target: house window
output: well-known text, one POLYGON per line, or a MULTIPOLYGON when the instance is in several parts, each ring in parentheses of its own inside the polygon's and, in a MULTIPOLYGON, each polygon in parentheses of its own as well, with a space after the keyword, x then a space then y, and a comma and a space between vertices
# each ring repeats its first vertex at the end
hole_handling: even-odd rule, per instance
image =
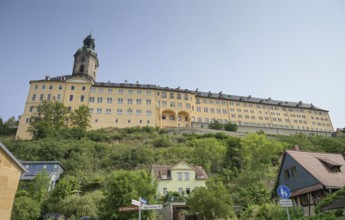
POLYGON ((94 103, 95 99, 95 97, 90 97, 89 100, 90 103, 94 103))
POLYGON ((49 90, 52 90, 53 89, 53 85, 49 85, 49 90))
POLYGON ((288 169, 287 169, 285 170, 284 171, 284 175, 286 180, 290 179, 290 173, 288 169))
POLYGON ((132 115, 132 109, 128 109, 127 111, 127 115, 132 115))
POLYGON ((169 118, 169 120, 174 120, 174 116, 172 115, 170 115, 169 118))
POLYGON ((190 193, 190 188, 186 188, 186 194, 189 195, 190 193))
POLYGON ((178 180, 182 180, 182 172, 178 172, 178 180))
POLYGON ((171 92, 170 94, 170 98, 173 99, 174 97, 174 93, 171 92))
POLYGON ((131 88, 129 91, 128 89, 128 94, 133 94, 133 90, 131 88))
POLYGON ((183 195, 183 188, 178 188, 178 191, 180 195, 183 195))
POLYGON ((99 88, 99 93, 103 93, 103 88, 99 88))
POLYGON ((188 181, 190 180, 189 176, 189 172, 185 172, 185 180, 188 181))
POLYGON ((80 102, 84 102, 84 95, 81 95, 80 98, 80 102))
POLYGON ((296 166, 292 166, 294 167, 291 167, 291 173, 292 177, 294 177, 298 176, 298 174, 296 166))
POLYGON ((146 103, 147 105, 151 105, 151 99, 146 99, 146 103))
POLYGON ((40 96, 39 100, 42 101, 43 101, 44 97, 43 93, 42 95, 41 93, 40 96))
POLYGON ((42 85, 42 90, 45 90, 46 86, 44 85, 42 85))
POLYGON ((86 87, 84 86, 82 86, 82 91, 85 91, 86 89, 86 87))
POLYGON ((141 110, 139 109, 136 110, 136 115, 141 115, 141 110))
POLYGON ((102 97, 98 97, 97 99, 97 103, 102 103, 102 97))
POLYGON ((57 101, 61 101, 61 94, 57 94, 57 101))
POLYGON ((112 93, 113 89, 112 88, 108 88, 108 93, 112 93))
POLYGON ((111 109, 106 109, 106 114, 111 114, 111 109))
POLYGON ((29 112, 33 112, 34 108, 34 106, 30 106, 29 111, 29 112))
POLYGON ((34 88, 36 91, 38 89, 38 85, 35 85, 34 88))
POLYGON ((168 191, 167 192, 167 188, 163 188, 163 195, 166 195, 168 191))
POLYGON ((74 90, 75 88, 75 86, 71 86, 71 90, 74 90))
POLYGON ((122 115, 122 109, 117 109, 117 115, 122 115))
POLYGON ((146 114, 147 116, 151 116, 151 110, 146 110, 146 114))
POLYGON ((60 90, 62 90, 62 85, 59 85, 58 88, 60 90))
POLYGON ((118 104, 123 104, 123 98, 118 98, 118 104))
POLYGON ((112 103, 112 98, 109 98, 108 96, 107 101, 108 104, 112 103))
MULTIPOLYGON (((136 99, 136 104, 139 105, 141 104, 141 99, 136 99)), ((138 89, 138 91, 139 91, 139 90, 138 89)))
POLYGON ((47 100, 51 100, 51 94, 48 94, 47 96, 47 100))
POLYGON ((127 99, 127 104, 132 104, 132 99, 127 99))

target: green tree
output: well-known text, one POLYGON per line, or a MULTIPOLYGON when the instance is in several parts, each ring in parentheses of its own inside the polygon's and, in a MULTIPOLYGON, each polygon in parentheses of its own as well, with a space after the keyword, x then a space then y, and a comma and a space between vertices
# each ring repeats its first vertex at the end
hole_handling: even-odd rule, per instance
POLYGON ((24 220, 22 219, 29 220, 36 220, 39 218, 41 210, 40 207, 40 203, 33 198, 32 198, 28 196, 19 196, 21 197, 16 197, 14 203, 12 211, 11 218, 13 220, 24 220))
MULTIPOLYGON (((142 170, 136 171, 128 171, 120 170, 112 173, 109 177, 106 183, 104 194, 105 198, 101 201, 99 211, 99 216, 100 220, 111 220, 115 219, 120 220, 125 220, 136 217, 138 213, 122 212, 117 211, 119 207, 131 205, 131 199, 136 199, 137 200, 140 196, 144 198, 148 201, 148 204, 152 203, 155 195, 156 189, 156 184, 153 183, 151 176, 148 172, 142 170)), ((143 219, 146 219, 150 214, 150 212, 143 212, 143 219)))
POLYGON ((37 112, 31 118, 30 126, 28 131, 32 133, 34 139, 37 139, 51 137, 57 137, 62 130, 67 128, 66 122, 68 118, 68 110, 62 103, 55 101, 44 101, 37 106, 37 112))
POLYGON ((90 128, 90 119, 91 115, 88 107, 84 105, 80 105, 78 109, 76 109, 70 113, 70 121, 72 125, 72 127, 76 127, 82 130, 86 130, 89 126, 90 128))
POLYGON ((14 116, 11 116, 5 123, 1 117, 0 120, 0 135, 14 135, 16 133, 17 129, 19 123, 18 120, 16 120, 14 116))
POLYGON ((224 127, 223 126, 218 120, 214 119, 209 123, 208 127, 209 129, 220 130, 224 127))
POLYGON ((218 141, 214 138, 205 138, 196 140, 195 141, 194 160, 195 164, 203 166, 208 172, 211 172, 211 168, 212 168, 217 171, 220 171, 224 160, 224 156, 226 148, 225 147, 222 143, 218 141))
POLYGON ((46 171, 47 170, 43 170, 37 174, 35 178, 30 185, 28 191, 29 193, 32 197, 34 199, 41 204, 42 200, 43 201, 47 195, 49 188, 50 183, 50 179, 46 171))
POLYGON ((221 182, 216 182, 212 181, 207 183, 207 187, 197 187, 192 191, 187 199, 187 204, 193 213, 197 213, 204 216, 208 219, 213 220, 221 218, 228 218, 233 215, 233 208, 231 199, 228 191, 225 187, 221 182))

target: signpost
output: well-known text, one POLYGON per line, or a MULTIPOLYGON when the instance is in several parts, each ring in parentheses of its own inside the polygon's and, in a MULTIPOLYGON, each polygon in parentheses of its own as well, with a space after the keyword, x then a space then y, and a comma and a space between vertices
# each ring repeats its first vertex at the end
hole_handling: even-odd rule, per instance
POLYGON ((138 206, 127 206, 123 207, 119 207, 118 211, 119 210, 121 212, 138 211, 136 210, 138 210, 138 206))
POLYGON ((281 206, 286 208, 286 209, 288 220, 290 220, 290 216, 289 214, 288 207, 292 207, 293 205, 292 200, 288 198, 290 198, 291 193, 289 188, 283 185, 280 185, 277 190, 277 192, 280 198, 281 198, 280 203, 281 206))
POLYGON ((137 206, 141 206, 141 203, 139 201, 132 199, 132 203, 130 204, 137 206))
POLYGON ((141 206, 141 209, 144 210, 151 210, 158 209, 162 209, 162 204, 157 204, 155 205, 145 205, 141 206))
POLYGON ((131 204, 135 206, 131 206, 121 207, 119 209, 120 212, 132 211, 134 211, 138 210, 138 219, 141 220, 141 210, 149 210, 162 209, 162 204, 148 205, 146 205, 148 201, 143 198, 139 197, 139 201, 132 199, 131 204))

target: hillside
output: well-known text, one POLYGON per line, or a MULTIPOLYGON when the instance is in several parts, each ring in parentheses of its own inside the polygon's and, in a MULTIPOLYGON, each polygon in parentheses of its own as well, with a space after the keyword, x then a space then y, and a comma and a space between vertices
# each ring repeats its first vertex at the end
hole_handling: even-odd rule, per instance
MULTIPOLYGON (((307 137, 303 135, 285 136, 273 136, 267 137, 263 134, 252 134, 242 137, 235 137, 222 133, 212 133, 201 135, 187 134, 169 134, 164 130, 148 127, 141 128, 140 127, 121 129, 111 128, 83 133, 79 133, 70 131, 56 139, 49 138, 30 141, 15 140, 6 136, 0 139, 19 160, 31 160, 42 161, 57 160, 61 162, 66 170, 60 184, 65 186, 47 194, 40 202, 41 213, 56 212, 62 212, 71 218, 80 215, 72 210, 66 211, 67 198, 72 199, 73 203, 77 204, 82 201, 86 204, 80 206, 87 206, 85 213, 91 216, 97 216, 98 211, 97 201, 102 201, 104 188, 107 184, 108 177, 112 172, 121 170, 130 171, 149 170, 152 164, 162 164, 173 165, 183 160, 189 163, 203 166, 211 178, 222 182, 229 190, 233 203, 245 209, 254 204, 259 205, 269 202, 276 177, 279 164, 279 159, 283 151, 297 144, 304 150, 313 151, 341 153, 345 148, 345 139, 319 136, 313 136, 307 137), (71 193, 75 189, 81 192, 79 199, 66 196, 61 196, 61 207, 56 207, 57 192, 62 189, 71 193)), ((26 190, 25 186, 20 186, 18 197, 22 196, 26 190)))

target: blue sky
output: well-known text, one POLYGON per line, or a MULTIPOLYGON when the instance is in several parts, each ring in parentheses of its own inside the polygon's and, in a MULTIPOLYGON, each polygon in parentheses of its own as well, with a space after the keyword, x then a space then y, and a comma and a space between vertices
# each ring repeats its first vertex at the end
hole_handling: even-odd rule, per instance
POLYGON ((82 45, 83 39, 92 31, 100 63, 97 81, 127 82, 150 84, 175 88, 179 86, 184 89, 198 89, 202 91, 221 92, 228 94, 248 96, 288 101, 302 101, 330 111, 334 128, 345 126, 345 102, 342 90, 345 79, 345 1, 341 0, 207 0, 106 0, 102 1, 86 0, 62 0, 58 1, 36 0, 1 0, 0 5, 0 36, 1 41, 0 66, 1 81, 0 92, 0 117, 6 120, 12 116, 22 115, 29 88, 29 81, 43 79, 45 75, 53 76, 71 74, 74 54, 82 45))

